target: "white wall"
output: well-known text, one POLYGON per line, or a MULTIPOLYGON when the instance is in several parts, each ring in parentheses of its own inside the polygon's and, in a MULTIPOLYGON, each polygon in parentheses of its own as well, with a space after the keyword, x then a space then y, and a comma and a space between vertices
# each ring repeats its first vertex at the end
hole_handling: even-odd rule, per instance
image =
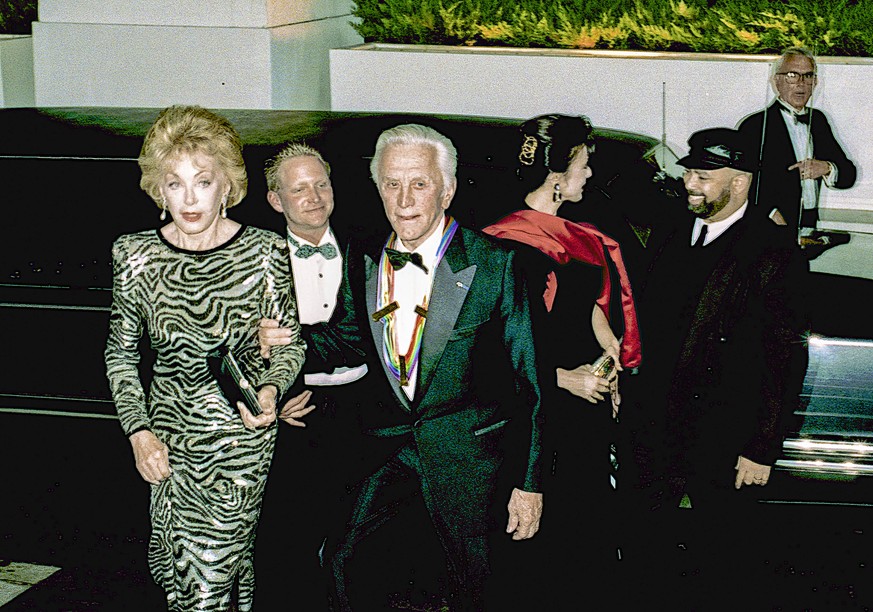
POLYGON ((340 16, 349 15, 353 0, 39 0, 39 20, 43 22, 195 26, 218 27, 271 27, 340 16))
POLYGON ((7 107, 25 107, 34 105, 33 45, 31 36, 13 35, 0 35, 0 108, 7 107))
POLYGON ((33 23, 36 100, 37 106, 103 106, 162 107, 177 103, 193 103, 216 108, 271 108, 270 35, 268 29, 232 28, 79 24, 33 23))
MULTIPOLYGON (((628 53, 492 48, 471 48, 392 45, 363 45, 355 48, 331 50, 332 109, 343 111, 381 111, 439 113, 525 118, 546 113, 587 114, 597 126, 633 131, 658 137, 665 131, 668 145, 680 156, 687 152, 687 137, 701 128, 735 125, 740 118, 763 107, 774 97, 767 82, 771 56, 729 56, 698 54, 628 53)), ((844 147, 859 167, 859 181, 852 190, 824 192, 821 200, 823 225, 828 222, 829 208, 856 211, 849 225, 863 223, 873 232, 873 141, 873 119, 866 110, 873 85, 873 59, 820 58, 821 80, 812 104, 827 112, 844 147)), ((846 223, 833 220, 832 229, 845 228, 846 223)))
POLYGON ((287 109, 327 110, 330 106, 328 47, 353 45, 362 42, 350 24, 350 0, 104 0, 40 0, 38 21, 33 26, 35 104, 41 106, 103 106, 160 107, 175 103, 195 103, 212 108, 287 109))
POLYGON ((267 21, 268 5, 280 3, 274 0, 39 0, 38 9, 40 22, 111 24, 163 25, 222 27, 266 27, 267 21))

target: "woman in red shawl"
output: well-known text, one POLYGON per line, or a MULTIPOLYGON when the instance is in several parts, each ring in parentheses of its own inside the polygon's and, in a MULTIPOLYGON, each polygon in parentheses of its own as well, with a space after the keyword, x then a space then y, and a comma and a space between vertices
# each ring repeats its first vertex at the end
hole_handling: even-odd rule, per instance
POLYGON ((542 303, 534 305, 534 330, 544 389, 545 424, 544 435, 545 462, 552 464, 544 484, 544 512, 540 535, 533 544, 543 559, 527 559, 525 567, 542 566, 542 588, 536 589, 536 605, 548 604, 548 609, 582 609, 592 595, 589 589, 605 589, 614 573, 617 545, 610 445, 617 437, 615 417, 618 413, 617 371, 605 377, 596 375, 592 364, 604 354, 613 358, 617 369, 634 369, 641 361, 639 334, 630 285, 618 244, 589 224, 570 222, 557 216, 564 202, 581 202, 586 181, 593 174, 587 163, 594 148, 591 124, 586 117, 547 115, 530 119, 521 126, 516 173, 520 181, 524 207, 486 228, 485 232, 512 243, 518 252, 518 264, 527 277, 532 295, 543 295, 542 303))

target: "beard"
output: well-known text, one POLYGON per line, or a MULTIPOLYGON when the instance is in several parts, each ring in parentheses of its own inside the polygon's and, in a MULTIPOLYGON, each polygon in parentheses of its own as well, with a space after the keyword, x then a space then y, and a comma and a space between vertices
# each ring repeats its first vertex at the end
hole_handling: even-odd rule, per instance
POLYGON ((693 204, 689 201, 688 206, 688 210, 692 212, 695 216, 706 219, 711 217, 723 209, 730 202, 730 188, 726 187, 718 197, 712 200, 707 200, 704 194, 700 192, 688 192, 689 197, 694 196, 703 196, 704 200, 698 204, 693 204))

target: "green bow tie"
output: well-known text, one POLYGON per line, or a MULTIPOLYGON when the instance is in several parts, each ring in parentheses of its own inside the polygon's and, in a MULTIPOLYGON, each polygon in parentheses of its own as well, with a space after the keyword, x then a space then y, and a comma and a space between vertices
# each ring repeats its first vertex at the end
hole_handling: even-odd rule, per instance
POLYGON ((394 270, 398 270, 404 267, 407 263, 411 263, 421 269, 427 274, 429 269, 424 265, 422 256, 418 253, 403 252, 388 248, 385 248, 385 252, 394 270))
POLYGON ((325 259, 329 260, 334 258, 339 254, 334 244, 328 243, 315 247, 307 244, 301 245, 293 238, 289 234, 288 238, 289 242, 295 249, 294 256, 303 259, 307 259, 316 253, 321 254, 325 259))

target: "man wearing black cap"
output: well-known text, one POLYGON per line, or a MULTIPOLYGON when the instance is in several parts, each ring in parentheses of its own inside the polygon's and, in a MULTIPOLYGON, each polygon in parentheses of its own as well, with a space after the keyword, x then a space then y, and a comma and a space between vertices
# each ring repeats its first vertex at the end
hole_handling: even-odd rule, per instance
POLYGON ((797 404, 806 362, 805 323, 797 293, 808 266, 790 236, 770 222, 747 213, 749 189, 755 161, 743 136, 734 129, 718 128, 696 132, 689 140, 690 154, 677 162, 686 168, 684 179, 691 215, 683 215, 658 251, 641 295, 640 326, 646 355, 639 374, 640 398, 625 417, 636 431, 636 456, 641 467, 644 490, 652 494, 644 503, 669 512, 690 502, 693 515, 683 510, 681 525, 702 520, 708 559, 742 564, 745 558, 735 559, 731 552, 741 539, 733 536, 755 532, 759 527, 745 510, 756 497, 751 485, 766 486, 780 449, 784 423, 797 404))

